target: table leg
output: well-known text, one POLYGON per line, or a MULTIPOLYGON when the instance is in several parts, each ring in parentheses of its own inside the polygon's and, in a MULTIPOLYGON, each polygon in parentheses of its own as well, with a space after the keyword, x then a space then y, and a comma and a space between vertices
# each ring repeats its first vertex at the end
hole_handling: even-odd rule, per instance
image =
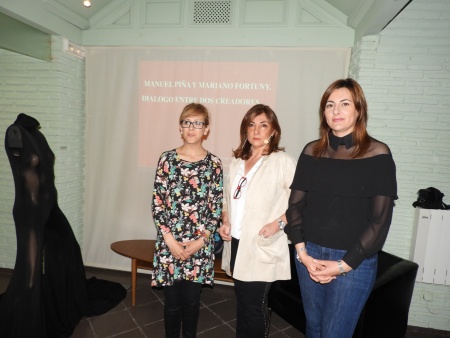
POLYGON ((132 261, 132 270, 131 268, 132 284, 131 286, 132 290, 132 300, 131 305, 134 306, 135 306, 136 298, 136 294, 137 276, 137 259, 133 258, 132 261))

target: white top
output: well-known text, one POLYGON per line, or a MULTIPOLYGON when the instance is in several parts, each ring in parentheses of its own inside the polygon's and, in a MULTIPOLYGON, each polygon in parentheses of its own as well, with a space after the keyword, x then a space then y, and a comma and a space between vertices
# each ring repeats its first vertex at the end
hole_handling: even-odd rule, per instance
POLYGON ((248 187, 252 178, 257 170, 260 166, 262 162, 262 156, 253 166, 249 172, 244 176, 245 165, 245 161, 242 161, 238 168, 232 184, 231 186, 232 188, 230 192, 230 201, 232 213, 229 215, 230 221, 232 225, 231 230, 231 235, 233 238, 240 239, 241 235, 241 229, 245 206, 246 195, 248 187), (234 199, 233 196, 238 186, 239 181, 244 177, 248 180, 245 185, 241 187, 241 194, 238 199, 234 199))

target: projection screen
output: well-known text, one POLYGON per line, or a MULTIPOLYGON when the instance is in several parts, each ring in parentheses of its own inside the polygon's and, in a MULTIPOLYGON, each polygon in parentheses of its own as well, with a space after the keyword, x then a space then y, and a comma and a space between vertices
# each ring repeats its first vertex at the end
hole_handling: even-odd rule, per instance
POLYGON ((84 265, 113 269, 130 270, 130 260, 111 251, 110 244, 121 239, 156 239, 156 230, 152 219, 151 206, 154 175, 158 158, 162 151, 176 148, 182 144, 178 129, 178 117, 184 106, 192 101, 202 103, 209 109, 211 116, 211 131, 204 143, 205 148, 222 159, 226 174, 231 158, 231 151, 239 144, 239 128, 242 117, 252 105, 259 103, 270 105, 277 114, 282 130, 281 144, 289 154, 297 158, 306 143, 318 137, 318 108, 320 99, 327 86, 333 81, 347 76, 351 49, 347 48, 330 49, 318 48, 173 48, 87 47, 86 52, 86 148, 85 224, 83 240, 84 265))

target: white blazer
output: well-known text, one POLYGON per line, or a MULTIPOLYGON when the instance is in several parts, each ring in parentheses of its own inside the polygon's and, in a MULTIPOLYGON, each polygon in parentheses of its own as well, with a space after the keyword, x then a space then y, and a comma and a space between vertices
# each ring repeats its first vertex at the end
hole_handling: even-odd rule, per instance
MULTIPOLYGON (((288 240, 284 231, 279 231, 273 236, 265 239, 257 234, 263 226, 278 219, 287 210, 291 184, 293 179, 296 167, 296 160, 285 152, 279 151, 263 157, 263 161, 248 185, 240 240, 234 268, 233 277, 242 281, 255 281, 272 282, 276 280, 285 280, 291 278, 288 240)), ((228 207, 230 206, 231 186, 239 166, 243 160, 234 158, 231 164, 229 174, 226 180, 223 210, 229 214, 228 207)), ((222 268, 230 276, 231 241, 227 241, 224 245, 222 256, 222 268)), ((232 219, 230 223, 232 228, 232 219)))

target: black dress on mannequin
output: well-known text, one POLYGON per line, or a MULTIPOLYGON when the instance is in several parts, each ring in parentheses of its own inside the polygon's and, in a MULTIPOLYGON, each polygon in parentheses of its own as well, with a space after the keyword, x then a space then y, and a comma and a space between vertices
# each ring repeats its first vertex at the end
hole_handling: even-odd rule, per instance
POLYGON ((87 312, 88 304, 88 293, 85 272, 80 248, 67 219, 60 209, 57 202, 57 192, 54 182, 54 156, 43 134, 38 130, 39 122, 34 118, 21 113, 14 123, 6 130, 5 146, 13 174, 15 187, 15 198, 13 210, 13 216, 16 228, 17 248, 16 262, 8 288, 0 299, 0 337, 17 338, 58 338, 69 337, 80 320, 87 312))

